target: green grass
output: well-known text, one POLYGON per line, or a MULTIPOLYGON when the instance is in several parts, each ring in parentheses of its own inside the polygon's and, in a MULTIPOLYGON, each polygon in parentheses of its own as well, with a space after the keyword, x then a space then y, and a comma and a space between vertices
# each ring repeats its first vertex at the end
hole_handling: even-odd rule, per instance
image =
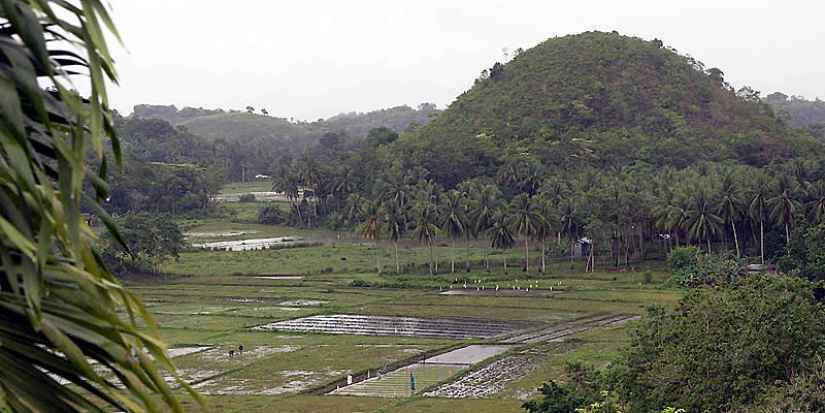
POLYGON ((272 184, 270 180, 260 180, 262 181, 246 182, 241 183, 239 182, 226 184, 219 194, 241 194, 255 192, 268 192, 272 191, 272 184))

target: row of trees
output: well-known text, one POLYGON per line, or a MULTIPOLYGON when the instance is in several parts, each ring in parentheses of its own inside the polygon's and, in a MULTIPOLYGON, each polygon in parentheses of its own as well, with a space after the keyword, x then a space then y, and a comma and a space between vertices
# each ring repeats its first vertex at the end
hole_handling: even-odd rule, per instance
POLYGON ((753 256, 764 262, 784 256, 794 227, 814 226, 825 217, 825 164, 815 160, 778 161, 763 168, 732 164, 709 163, 683 169, 656 167, 642 163, 627 167, 606 169, 584 168, 568 171, 556 170, 528 157, 503 166, 496 178, 477 178, 462 182, 448 191, 428 178, 426 169, 395 166, 371 179, 359 174, 357 164, 340 159, 322 163, 310 152, 305 152, 289 167, 282 167, 273 179, 273 188, 286 194, 292 201, 293 214, 301 225, 327 224, 331 227, 353 227, 370 238, 394 240, 408 234, 428 245, 435 245, 436 237, 445 237, 454 242, 493 235, 495 213, 500 215, 499 233, 493 248, 509 248, 508 236, 522 240, 525 248, 525 270, 529 270, 530 244, 551 241, 571 243, 585 236, 596 247, 594 251, 616 266, 629 265, 631 259, 665 255, 673 246, 700 245, 709 252, 730 251, 739 256, 753 256), (402 225, 393 223, 396 213, 402 225))

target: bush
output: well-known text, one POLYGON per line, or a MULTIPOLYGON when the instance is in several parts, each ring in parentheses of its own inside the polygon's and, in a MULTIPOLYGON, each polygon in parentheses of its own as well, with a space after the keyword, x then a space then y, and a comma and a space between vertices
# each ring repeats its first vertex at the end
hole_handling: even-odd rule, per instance
POLYGON ((256 200, 255 195, 250 193, 240 194, 239 201, 242 202, 255 202, 256 200))
POLYGON ((286 218, 284 213, 278 206, 274 205, 267 205, 260 208, 258 213, 257 218, 258 223, 268 225, 276 225, 280 224, 284 222, 286 218))
POLYGON ((699 248, 695 246, 688 246, 684 247, 676 247, 667 255, 667 260, 670 267, 674 272, 684 269, 692 269, 696 264, 700 255, 699 248))

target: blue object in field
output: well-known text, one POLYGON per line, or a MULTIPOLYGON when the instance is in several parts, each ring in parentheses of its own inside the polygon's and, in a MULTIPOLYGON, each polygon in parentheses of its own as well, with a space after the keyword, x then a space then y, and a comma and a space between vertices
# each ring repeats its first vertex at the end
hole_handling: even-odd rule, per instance
POLYGON ((415 380, 412 371, 410 371, 410 386, 411 390, 415 391, 415 380))

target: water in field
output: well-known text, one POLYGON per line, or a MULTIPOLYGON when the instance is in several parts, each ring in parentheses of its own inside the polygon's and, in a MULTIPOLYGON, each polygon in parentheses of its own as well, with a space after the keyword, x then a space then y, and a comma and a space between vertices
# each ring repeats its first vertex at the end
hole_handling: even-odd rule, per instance
POLYGON ((197 248, 201 248, 236 251, 259 250, 270 248, 271 246, 292 245, 304 239, 300 237, 274 237, 272 238, 264 238, 229 241, 223 241, 203 243, 192 243, 193 247, 197 248))

